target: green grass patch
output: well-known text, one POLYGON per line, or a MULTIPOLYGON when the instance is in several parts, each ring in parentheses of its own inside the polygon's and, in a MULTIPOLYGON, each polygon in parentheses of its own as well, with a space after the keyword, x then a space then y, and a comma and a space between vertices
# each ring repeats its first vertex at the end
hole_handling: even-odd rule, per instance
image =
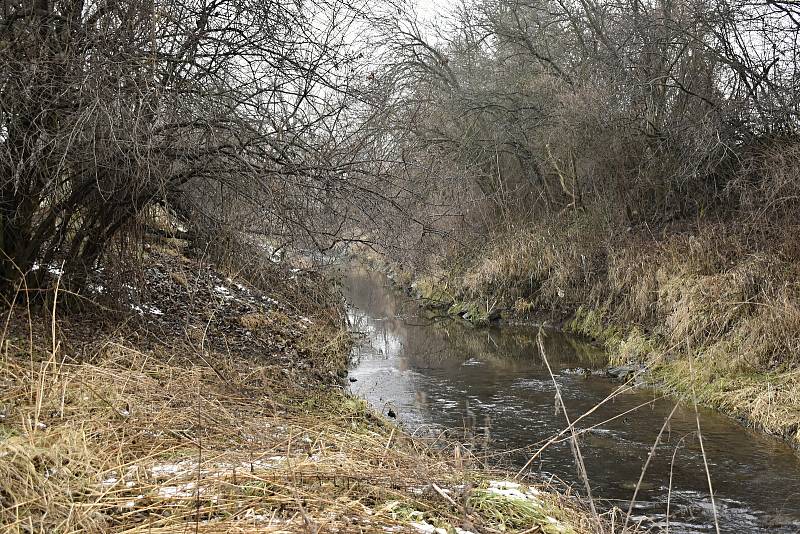
POLYGON ((511 490, 504 490, 502 485, 492 484, 488 487, 473 491, 468 500, 469 507, 491 522, 502 531, 512 530, 531 529, 537 526, 546 534, 569 534, 575 531, 564 523, 560 519, 561 512, 555 507, 538 497, 538 492, 534 492, 516 484, 510 484, 511 490), (521 489, 516 491, 517 486, 521 489))

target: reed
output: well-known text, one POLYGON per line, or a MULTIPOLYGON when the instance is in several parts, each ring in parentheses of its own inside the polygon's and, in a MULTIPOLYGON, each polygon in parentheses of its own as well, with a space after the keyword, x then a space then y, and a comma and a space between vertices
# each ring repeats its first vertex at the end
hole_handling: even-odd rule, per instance
MULTIPOLYGON (((349 396, 337 382, 314 371, 332 362, 342 368, 350 337, 321 321, 310 321, 299 338, 288 338, 286 350, 308 363, 298 369, 282 367, 280 358, 212 348, 219 345, 190 337, 135 343, 146 335, 127 323, 97 329, 97 318, 84 315, 60 318, 56 305, 38 314, 20 308, 10 309, 0 355, 0 523, 4 532, 416 532, 434 527, 439 532, 597 532, 601 524, 575 501, 542 482, 526 478, 514 484, 524 497, 496 492, 496 481, 512 480, 510 473, 489 469, 456 443, 415 439, 374 412, 362 400, 349 396)), ((262 336, 277 336, 283 322, 300 321, 300 315, 288 310, 282 320, 254 320, 262 336)))

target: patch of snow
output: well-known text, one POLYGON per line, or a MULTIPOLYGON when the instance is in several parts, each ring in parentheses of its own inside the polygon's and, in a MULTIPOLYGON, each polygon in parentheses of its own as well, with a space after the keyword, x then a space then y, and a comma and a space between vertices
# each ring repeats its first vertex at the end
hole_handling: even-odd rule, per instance
POLYGON ((248 469, 263 468, 272 468, 286 460, 286 456, 270 456, 270 457, 259 459, 249 462, 241 462, 241 467, 248 469))
POLYGON ((131 309, 137 311, 140 315, 144 315, 146 313, 159 316, 165 313, 158 308, 150 305, 143 304, 141 305, 131 305, 131 309))
POLYGON ((501 481, 493 480, 489 482, 490 487, 495 487, 509 489, 519 489, 522 485, 519 483, 507 481, 501 481))
POLYGON ((98 284, 89 284, 89 288, 91 292, 99 294, 103 294, 105 290, 105 286, 98 284))
POLYGON ((554 526, 558 532, 562 533, 567 532, 568 529, 566 527, 562 522, 555 518, 550 516, 547 516, 546 518, 548 522, 554 526))
MULTIPOLYGON (((55 264, 49 264, 47 267, 47 271, 51 274, 58 276, 63 276, 64 272, 62 267, 55 264)), ((35 271, 41 269, 42 265, 35 261, 31 267, 31 271, 35 271)))
POLYGON ((250 520, 256 522, 270 522, 272 519, 272 517, 267 515, 255 513, 252 509, 248 509, 243 516, 244 519, 250 520))
POLYGON ((196 482, 188 482, 188 483, 172 486, 163 486, 158 488, 158 495, 163 498, 184 497, 191 497, 194 493, 196 486, 196 482))
POLYGON ((132 500, 127 501, 123 506, 126 508, 132 508, 136 505, 136 501, 140 500, 140 499, 144 498, 144 494, 139 494, 132 500))
POLYGON ((423 521, 421 522, 414 522, 410 523, 410 527, 411 526, 420 532, 427 534, 447 534, 447 530, 443 528, 434 526, 429 523, 423 521))
POLYGON ((490 487, 487 491, 492 494, 499 495, 504 497, 516 499, 527 500, 526 494, 517 489, 504 488, 490 487))
POLYGON ((219 285, 221 286, 215 286, 214 289, 217 292, 222 294, 226 294, 226 295, 230 293, 230 291, 227 287, 223 286, 219 285))
POLYGON ((196 462, 192 460, 189 460, 178 463, 170 464, 164 464, 153 466, 150 470, 151 476, 158 478, 163 478, 189 472, 196 469, 196 462))
POLYGON ((512 499, 518 499, 531 501, 535 505, 541 504, 538 498, 540 492, 534 488, 525 488, 519 483, 508 481, 498 481, 492 480, 489 484, 487 492, 492 494, 501 496, 512 499))

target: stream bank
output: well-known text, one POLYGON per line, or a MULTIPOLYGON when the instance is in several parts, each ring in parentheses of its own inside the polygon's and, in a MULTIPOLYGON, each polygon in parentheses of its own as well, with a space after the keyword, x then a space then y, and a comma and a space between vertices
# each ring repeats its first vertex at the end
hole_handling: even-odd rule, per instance
MULTIPOLYGON (((670 527, 670 532, 693 533, 714 531, 714 509, 718 514, 721 532, 794 533, 800 525, 800 461, 790 447, 779 440, 750 431, 743 431, 739 424, 713 410, 700 408, 698 423, 692 404, 679 402, 652 389, 628 387, 604 377, 608 356, 588 343, 549 329, 543 343, 565 406, 573 421, 597 506, 627 510, 637 484, 639 489, 632 515, 650 529, 670 527), (696 433, 699 423, 714 489, 714 501, 708 488, 702 452, 696 433), (640 484, 642 466, 656 442, 655 453, 640 484)), ((368 342, 355 348, 351 372, 351 389, 381 411, 395 417, 408 432, 433 436, 449 435, 463 442, 472 453, 486 462, 518 471, 535 455, 537 459, 525 468, 540 477, 561 479, 577 493, 586 491, 576 471, 570 439, 561 432, 567 426, 554 399, 554 384, 537 345, 537 330, 522 326, 477 329, 437 314, 421 314, 416 301, 393 289, 381 274, 365 272, 351 275, 346 291, 355 328, 364 333, 368 342), (561 434, 558 440, 544 448, 552 436, 561 434)))
POLYGON ((765 433, 780 437, 796 447, 800 446, 800 266, 789 229, 778 237, 755 239, 740 226, 708 223, 690 230, 665 229, 659 235, 649 231, 599 239, 589 222, 579 217, 492 234, 471 248, 466 246, 434 259, 427 268, 410 271, 397 264, 392 265, 396 280, 410 289, 414 296, 449 314, 457 314, 477 325, 485 325, 494 319, 502 323, 549 323, 586 337, 605 348, 615 366, 647 367, 646 380, 663 390, 700 402, 765 433))
POLYGON ((540 480, 512 481, 509 472, 489 469, 470 455, 454 456, 454 448, 411 437, 342 387, 352 338, 345 327, 338 297, 320 291, 320 282, 295 271, 261 273, 268 282, 260 284, 170 246, 154 243, 143 250, 145 281, 140 292, 126 282, 111 299, 111 280, 95 279, 94 305, 74 314, 60 308, 35 312, 22 305, 6 311, 0 376, 0 530, 13 533, 112 532, 378 532, 455 534, 528 531, 539 526, 546 534, 594 534, 600 530, 597 521, 573 499, 563 496, 540 480))

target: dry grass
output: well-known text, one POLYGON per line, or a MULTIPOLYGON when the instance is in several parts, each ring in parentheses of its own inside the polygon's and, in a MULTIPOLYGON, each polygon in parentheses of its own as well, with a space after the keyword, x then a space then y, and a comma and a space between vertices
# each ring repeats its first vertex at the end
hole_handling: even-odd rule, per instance
POLYGON ((252 313, 250 314, 245 314, 239 317, 239 323, 244 327, 253 330, 260 328, 264 328, 270 324, 270 322, 267 317, 263 314, 259 313, 252 313))
MULTIPOLYGON (((784 228, 770 240, 755 232, 762 230, 716 223, 691 229, 619 236, 606 244, 585 216, 503 233, 489 245, 447 261, 451 273, 440 275, 455 302, 478 303, 489 301, 512 319, 541 319, 543 313, 558 321, 571 316, 571 328, 604 343, 613 363, 644 362, 663 371, 664 386, 673 391, 688 392, 691 385, 682 367, 688 358, 687 341, 702 373, 703 384, 695 384, 701 401, 747 421, 771 433, 789 437, 796 445, 800 414, 796 409, 800 386, 794 378, 800 359, 800 261, 795 244, 797 229, 784 228)), ((428 292, 435 293, 436 285, 431 283, 428 292)))
MULTIPOLYGON (((171 339, 144 350, 113 334, 91 340, 68 339, 79 330, 42 317, 12 314, 0 361, 0 523, 4 532, 416 532, 433 525, 454 533, 456 527, 475 532, 535 531, 538 525, 546 533, 595 532, 599 526, 571 501, 546 488, 523 485, 524 502, 495 495, 489 480, 508 476, 487 470, 472 458, 447 447, 434 450, 400 431, 328 380, 313 380, 313 369, 284 368, 267 359, 239 356, 235 350, 198 352, 197 345, 171 339), (92 350, 74 350, 85 342, 92 350)), ((349 345, 349 337, 308 319, 298 343, 321 359, 340 358, 349 345)))
POLYGON ((753 373, 717 370, 713 365, 705 365, 690 374, 688 360, 681 359, 675 361, 662 363, 655 367, 652 375, 662 386, 679 393, 688 394, 694 386, 698 402, 721 410, 765 432, 782 437, 797 447, 800 442, 800 371, 796 370, 766 373, 753 373))

